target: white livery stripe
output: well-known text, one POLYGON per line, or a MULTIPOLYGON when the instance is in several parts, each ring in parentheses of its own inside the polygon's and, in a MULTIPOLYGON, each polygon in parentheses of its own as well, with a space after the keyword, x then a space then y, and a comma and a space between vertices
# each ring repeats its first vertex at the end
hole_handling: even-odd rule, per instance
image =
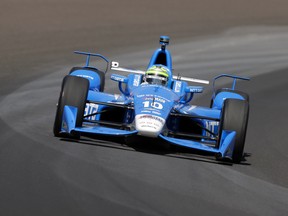
POLYGON ((192 78, 184 77, 173 76, 173 79, 178 80, 179 80, 179 77, 181 81, 186 81, 200 83, 205 84, 209 84, 209 81, 205 80, 196 79, 192 78))

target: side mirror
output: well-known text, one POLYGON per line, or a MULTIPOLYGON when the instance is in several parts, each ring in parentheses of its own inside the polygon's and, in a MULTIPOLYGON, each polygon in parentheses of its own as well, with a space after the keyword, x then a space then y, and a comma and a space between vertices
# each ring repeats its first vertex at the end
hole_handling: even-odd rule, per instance
POLYGON ((127 85, 128 81, 128 78, 124 76, 116 74, 112 74, 110 78, 111 78, 111 80, 121 83, 126 83, 127 85))
POLYGON ((201 86, 187 86, 185 89, 185 93, 202 93, 203 91, 203 87, 201 86))

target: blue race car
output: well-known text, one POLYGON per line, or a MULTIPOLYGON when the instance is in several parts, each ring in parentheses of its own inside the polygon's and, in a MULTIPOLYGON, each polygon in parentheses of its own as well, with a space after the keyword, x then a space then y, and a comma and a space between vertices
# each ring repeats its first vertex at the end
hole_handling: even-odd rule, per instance
POLYGON ((235 90, 236 80, 249 80, 249 78, 223 74, 215 78, 213 84, 213 94, 210 107, 201 107, 190 104, 194 94, 202 93, 203 86, 189 86, 188 81, 208 85, 209 81, 177 76, 173 76, 171 55, 167 47, 169 43, 169 37, 161 35, 160 40, 161 47, 154 52, 149 63, 146 71, 134 70, 120 67, 119 62, 110 62, 102 55, 77 51, 76 53, 86 55, 86 67, 73 67, 68 76, 64 77, 57 108, 54 126, 54 136, 59 137, 66 137, 79 138, 84 135, 120 137, 146 137, 156 140, 163 140, 169 144, 211 153, 215 155, 217 159, 229 159, 236 163, 242 162, 249 111, 249 96, 245 93, 235 90), (128 76, 116 74, 111 74, 111 80, 117 82, 121 94, 109 94, 104 92, 105 76, 108 69, 129 72, 128 76), (233 78, 232 88, 214 89, 215 81, 223 77, 233 78), (89 65, 91 56, 100 58, 106 62, 106 69, 102 71, 89 65))

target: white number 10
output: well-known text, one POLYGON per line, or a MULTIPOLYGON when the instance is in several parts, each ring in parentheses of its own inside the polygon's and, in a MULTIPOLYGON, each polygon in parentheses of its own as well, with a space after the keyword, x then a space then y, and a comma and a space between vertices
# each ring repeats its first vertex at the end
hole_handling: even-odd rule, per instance
POLYGON ((163 105, 162 104, 158 102, 144 101, 143 104, 144 104, 144 108, 147 108, 152 107, 156 109, 163 109, 163 105))

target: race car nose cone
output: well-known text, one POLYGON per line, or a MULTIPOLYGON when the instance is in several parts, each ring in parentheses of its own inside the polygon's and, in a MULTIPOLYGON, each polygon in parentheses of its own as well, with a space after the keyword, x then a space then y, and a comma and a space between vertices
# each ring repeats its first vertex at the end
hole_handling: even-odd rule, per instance
POLYGON ((136 129, 137 130, 139 135, 150 137, 158 137, 158 136, 161 132, 163 128, 165 121, 163 118, 153 115, 141 114, 135 117, 136 129))

